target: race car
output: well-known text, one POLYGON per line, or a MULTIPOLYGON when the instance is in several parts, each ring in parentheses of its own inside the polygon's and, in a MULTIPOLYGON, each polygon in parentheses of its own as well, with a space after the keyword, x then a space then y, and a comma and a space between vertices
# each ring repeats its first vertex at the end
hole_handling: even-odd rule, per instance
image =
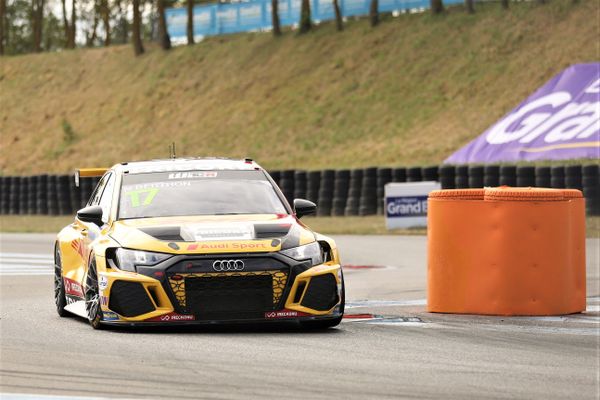
POLYGON ((63 317, 73 314, 86 318, 94 329, 110 325, 138 326, 172 324, 257 323, 276 321, 294 321, 307 328, 325 329, 339 324, 343 316, 345 299, 343 274, 336 244, 332 239, 314 232, 298 220, 303 216, 315 213, 316 205, 308 200, 294 199, 292 207, 268 173, 251 159, 237 160, 214 158, 174 158, 170 159, 122 163, 109 168, 89 168, 75 171, 76 184, 83 177, 102 176, 85 207, 77 212, 74 222, 61 230, 55 244, 55 303, 58 314, 63 317))

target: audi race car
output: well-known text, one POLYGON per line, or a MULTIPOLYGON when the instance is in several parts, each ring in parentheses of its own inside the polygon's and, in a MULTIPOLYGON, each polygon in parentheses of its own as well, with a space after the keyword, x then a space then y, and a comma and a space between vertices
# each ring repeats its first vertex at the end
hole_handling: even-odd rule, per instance
POLYGON ((86 318, 95 329, 108 325, 127 325, 131 326, 231 322, 295 321, 309 328, 328 328, 340 323, 344 310, 344 281, 337 248, 333 240, 312 231, 298 219, 316 211, 316 205, 308 200, 295 199, 292 208, 269 174, 252 160, 206 159, 185 159, 179 158, 118 164, 109 169, 91 168, 77 171, 75 177, 77 185, 80 177, 102 176, 85 207, 77 212, 74 222, 60 231, 55 244, 55 301, 58 314, 63 317, 71 313, 86 318))

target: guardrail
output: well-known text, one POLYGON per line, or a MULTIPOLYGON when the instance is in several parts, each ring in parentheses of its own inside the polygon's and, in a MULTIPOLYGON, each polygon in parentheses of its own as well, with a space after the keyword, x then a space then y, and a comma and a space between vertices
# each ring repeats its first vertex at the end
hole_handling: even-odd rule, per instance
MULTIPOLYGON (((582 190, 586 199, 586 210, 588 215, 600 215, 600 171, 598 165, 540 166, 489 165, 483 166, 444 165, 421 167, 372 167, 357 169, 324 170, 316 171, 292 170, 275 170, 269 172, 290 202, 294 198, 305 198, 318 204, 318 216, 347 216, 383 214, 384 188, 385 184, 392 182, 439 181, 443 189, 475 188, 500 186, 541 187, 582 190)), ((80 187, 76 187, 72 175, 44 175, 30 176, 0 176, 0 214, 68 215, 85 206, 99 178, 80 178, 80 187)))
MULTIPOLYGON (((210 36, 242 32, 272 30, 271 0, 254 0, 249 2, 237 3, 217 3, 194 6, 194 36, 210 36)), ((186 38, 187 26, 187 8, 170 8, 165 10, 168 32, 172 40, 182 40, 186 38)), ((380 13, 424 11, 430 7, 430 0, 378 0, 378 8, 380 13)), ((279 5, 279 16, 281 26, 291 26, 299 24, 301 0, 280 0, 279 5)), ((343 17, 354 17, 369 15, 370 0, 339 0, 340 11, 343 17)), ((332 0, 311 0, 311 16, 313 21, 318 22, 331 20, 335 18, 332 0)), ((462 4, 464 0, 444 0, 444 4, 462 4)))

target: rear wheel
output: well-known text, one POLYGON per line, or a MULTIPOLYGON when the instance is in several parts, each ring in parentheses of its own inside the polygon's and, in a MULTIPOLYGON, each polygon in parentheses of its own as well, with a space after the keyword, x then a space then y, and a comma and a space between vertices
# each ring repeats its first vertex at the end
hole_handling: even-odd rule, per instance
POLYGON ((68 311, 65 310, 66 302, 64 283, 62 275, 62 268, 61 257, 59 248, 58 244, 55 245, 54 260, 54 296, 56 308, 57 312, 60 317, 65 317, 69 315, 68 311))
POLYGON ((102 326, 100 322, 102 319, 102 312, 100 308, 100 298, 98 284, 96 265, 93 255, 90 263, 86 279, 85 296, 85 303, 88 320, 93 329, 100 329, 102 326))

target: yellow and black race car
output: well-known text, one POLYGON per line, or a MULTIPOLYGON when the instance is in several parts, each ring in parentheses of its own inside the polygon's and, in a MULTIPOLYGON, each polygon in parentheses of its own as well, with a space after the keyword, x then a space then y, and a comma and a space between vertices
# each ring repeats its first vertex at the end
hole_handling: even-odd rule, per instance
POLYGON ((296 198, 292 208, 267 172, 251 160, 179 158, 118 164, 109 169, 95 168, 78 170, 75 177, 102 176, 86 207, 78 211, 75 220, 58 234, 55 249, 55 302, 59 316, 74 314, 87 318, 94 329, 109 325, 197 324, 221 322, 239 322, 296 321, 307 327, 326 328, 340 324, 344 310, 344 282, 337 249, 334 240, 311 231, 297 219, 315 212, 316 204, 296 198))

